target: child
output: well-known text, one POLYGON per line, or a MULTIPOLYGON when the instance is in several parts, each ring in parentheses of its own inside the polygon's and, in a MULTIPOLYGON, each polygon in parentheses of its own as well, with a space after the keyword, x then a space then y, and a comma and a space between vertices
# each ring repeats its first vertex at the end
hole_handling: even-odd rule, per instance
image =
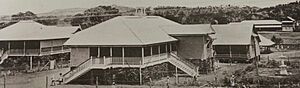
POLYGON ((58 74, 60 75, 58 81, 59 85, 61 85, 63 81, 63 77, 62 73, 58 74))

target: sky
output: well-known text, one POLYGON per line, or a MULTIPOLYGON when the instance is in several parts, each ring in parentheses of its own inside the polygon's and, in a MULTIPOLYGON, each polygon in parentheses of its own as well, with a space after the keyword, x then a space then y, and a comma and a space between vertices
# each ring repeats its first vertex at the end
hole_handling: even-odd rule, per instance
POLYGON ((179 6, 194 7, 215 6, 226 5, 231 4, 229 5, 243 6, 247 5, 250 6, 265 7, 274 6, 278 4, 285 4, 290 2, 297 1, 298 0, 0 0, 0 15, 7 15, 14 14, 20 12, 31 11, 35 13, 40 13, 49 12, 56 9, 77 8, 88 8, 95 7, 101 5, 117 5, 133 7, 147 7, 152 6, 150 7, 161 6, 179 6))

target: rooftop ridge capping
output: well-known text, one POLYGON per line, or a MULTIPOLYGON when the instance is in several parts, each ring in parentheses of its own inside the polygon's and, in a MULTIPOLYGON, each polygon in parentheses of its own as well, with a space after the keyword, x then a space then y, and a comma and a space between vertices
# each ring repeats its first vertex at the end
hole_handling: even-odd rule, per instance
POLYGON ((135 36, 143 45, 144 43, 139 37, 131 28, 132 27, 128 27, 130 26, 126 24, 123 19, 119 20, 129 29, 132 34, 133 32, 134 37, 135 36))

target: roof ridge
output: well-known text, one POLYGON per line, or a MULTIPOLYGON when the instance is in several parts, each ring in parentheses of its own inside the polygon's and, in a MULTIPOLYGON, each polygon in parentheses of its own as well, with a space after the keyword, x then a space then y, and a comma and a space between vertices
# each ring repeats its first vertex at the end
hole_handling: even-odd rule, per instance
POLYGON ((132 34, 133 32, 134 37, 135 36, 143 45, 144 43, 133 30, 122 20, 124 19, 121 19, 121 22, 129 29, 132 34))

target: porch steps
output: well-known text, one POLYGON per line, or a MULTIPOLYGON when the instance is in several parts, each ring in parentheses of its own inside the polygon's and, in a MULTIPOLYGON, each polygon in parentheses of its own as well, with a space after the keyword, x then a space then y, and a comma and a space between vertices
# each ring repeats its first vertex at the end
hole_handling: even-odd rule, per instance
MULTIPOLYGON (((186 73, 190 76, 195 77, 193 76, 198 76, 198 67, 191 63, 182 59, 176 55, 174 54, 169 54, 171 55, 167 58, 166 58, 156 61, 145 63, 141 66, 142 65, 133 65, 129 67, 136 68, 140 68, 138 67, 145 68, 151 66, 152 66, 163 63, 168 62, 180 69, 186 73)), ((93 64, 92 59, 88 59, 88 60, 79 65, 78 67, 73 70, 68 72, 69 73, 64 74, 64 83, 66 84, 75 79, 79 77, 89 71, 93 69, 105 69, 113 67, 113 68, 118 67, 125 67, 122 65, 107 65, 93 64)))
POLYGON ((176 55, 172 54, 171 54, 169 59, 168 60, 169 62, 175 66, 183 71, 189 75, 193 77, 196 76, 200 75, 199 74, 198 71, 198 67, 193 64, 190 62, 183 59, 182 59, 176 55))
POLYGON ((8 51, 1 50, 1 54, 0 58, 1 58, 0 64, 2 64, 3 63, 5 59, 7 59, 9 55, 8 56, 8 51))

